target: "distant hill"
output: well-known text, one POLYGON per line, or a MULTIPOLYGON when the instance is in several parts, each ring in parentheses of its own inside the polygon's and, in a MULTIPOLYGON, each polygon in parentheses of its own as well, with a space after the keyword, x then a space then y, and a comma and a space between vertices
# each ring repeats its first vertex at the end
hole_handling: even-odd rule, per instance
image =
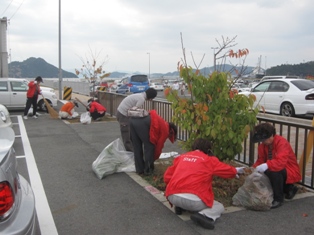
POLYGON ((309 62, 298 64, 292 65, 288 64, 284 64, 279 66, 276 66, 266 70, 267 75, 294 75, 302 77, 314 76, 314 61, 311 61, 309 62))
MULTIPOLYGON (((8 68, 9 66, 9 77, 16 78, 34 78, 38 76, 41 76, 45 78, 58 78, 59 76, 59 68, 56 67, 48 63, 43 59, 41 58, 37 58, 31 57, 22 62, 18 62, 16 61, 9 63, 8 68)), ((62 70, 62 77, 65 78, 79 78, 76 74, 68 72, 64 70, 62 70)))
MULTIPOLYGON (((21 63, 16 61, 9 64, 9 77, 22 78, 34 78, 39 75, 45 78, 59 78, 59 69, 56 67, 48 63, 42 58, 37 58, 31 57, 21 63)), ((296 75, 304 77, 309 76, 314 76, 314 61, 293 65, 282 65, 269 68, 266 72, 267 75, 296 75)), ((172 71, 174 72, 162 73, 153 73, 149 75, 152 79, 156 78, 179 77, 179 71, 172 71)), ((214 67, 213 66, 209 67, 204 67, 200 69, 200 73, 207 77, 210 74, 214 71, 214 67)), ((130 73, 114 71, 108 78, 123 78, 130 73)), ((224 64, 222 65, 217 65, 217 70, 226 72, 230 72, 233 66, 228 64, 224 64)), ((62 78, 78 78, 77 74, 62 70, 62 78)), ((255 67, 247 66, 243 74, 246 77, 251 77, 253 71, 255 67)), ((231 76, 236 76, 235 70, 233 71, 231 76)), ((239 71, 242 69, 239 67, 235 68, 239 71)))

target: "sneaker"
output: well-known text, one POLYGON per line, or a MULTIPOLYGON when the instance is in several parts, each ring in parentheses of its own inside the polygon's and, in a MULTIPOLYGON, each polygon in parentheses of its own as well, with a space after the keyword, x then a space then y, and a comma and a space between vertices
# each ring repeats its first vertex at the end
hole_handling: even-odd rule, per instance
POLYGON ((33 115, 33 118, 36 119, 38 118, 38 115, 33 115))
POLYGON ((28 118, 26 114, 24 117, 23 115, 23 119, 27 120, 28 118))
POLYGON ((294 185, 290 191, 286 194, 285 198, 290 200, 293 199, 298 190, 298 187, 294 185))
POLYGON ((279 207, 282 206, 283 203, 279 201, 273 201, 272 204, 271 209, 274 209, 279 207))
POLYGON ((203 215, 198 213, 197 213, 190 215, 191 220, 197 224, 198 224, 204 228, 207 229, 213 230, 215 226, 214 225, 214 220, 203 215))

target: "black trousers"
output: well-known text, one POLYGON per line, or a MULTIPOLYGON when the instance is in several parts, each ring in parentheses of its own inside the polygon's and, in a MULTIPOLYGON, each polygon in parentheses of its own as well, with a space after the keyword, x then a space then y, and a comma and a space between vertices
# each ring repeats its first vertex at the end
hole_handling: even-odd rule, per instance
POLYGON ((27 116, 28 114, 28 112, 31 106, 33 106, 33 116, 36 115, 37 109, 37 102, 38 96, 35 96, 31 98, 27 98, 25 110, 24 108, 24 116, 27 116))
POLYGON ((139 118, 129 118, 130 128, 130 134, 133 147, 134 157, 136 172, 139 174, 150 174, 153 172, 154 164, 154 159, 155 145, 150 142, 150 134, 149 136, 150 128, 150 116, 139 118))
POLYGON ((287 174, 286 169, 283 169, 283 170, 276 172, 268 170, 267 170, 264 172, 268 177, 271 183, 273 191, 274 197, 274 201, 283 202, 284 200, 284 193, 287 189, 286 188, 290 186, 285 184, 287 178, 287 174))
POLYGON ((91 116, 93 120, 97 120, 95 119, 100 118, 106 115, 104 114, 107 112, 105 112, 101 114, 96 111, 95 111, 91 113, 91 116))

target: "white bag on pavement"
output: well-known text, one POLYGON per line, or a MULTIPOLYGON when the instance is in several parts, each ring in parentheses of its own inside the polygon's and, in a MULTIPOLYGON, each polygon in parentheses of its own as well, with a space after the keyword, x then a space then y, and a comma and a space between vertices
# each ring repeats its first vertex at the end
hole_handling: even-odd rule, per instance
POLYGON ((89 112, 84 112, 86 113, 82 113, 80 117, 80 122, 83 124, 90 124, 91 122, 91 117, 89 112))
POLYGON ((112 142, 107 146, 102 151, 92 165, 92 168, 94 172, 99 179, 103 179, 106 176, 118 172, 135 172, 134 156, 133 152, 126 151, 122 141, 118 138, 112 142))

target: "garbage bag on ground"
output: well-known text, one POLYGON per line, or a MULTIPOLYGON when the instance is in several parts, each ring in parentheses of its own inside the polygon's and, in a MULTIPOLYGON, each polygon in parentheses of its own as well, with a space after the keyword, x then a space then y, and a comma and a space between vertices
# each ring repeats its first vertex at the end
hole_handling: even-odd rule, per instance
POLYGON ((118 138, 112 142, 107 146, 102 151, 92 165, 92 168, 94 172, 99 179, 103 179, 106 176, 118 172, 135 172, 134 153, 132 152, 126 151, 122 141, 118 138))
POLYGON ((83 124, 90 124, 91 122, 91 117, 89 112, 85 112, 81 114, 80 118, 80 122, 83 124))
POLYGON ((237 206, 241 206, 252 210, 261 211, 270 210, 272 205, 273 197, 273 191, 268 177, 264 173, 260 173, 255 171, 248 176, 247 176, 243 185, 239 188, 237 192, 232 199, 233 205, 237 206))

